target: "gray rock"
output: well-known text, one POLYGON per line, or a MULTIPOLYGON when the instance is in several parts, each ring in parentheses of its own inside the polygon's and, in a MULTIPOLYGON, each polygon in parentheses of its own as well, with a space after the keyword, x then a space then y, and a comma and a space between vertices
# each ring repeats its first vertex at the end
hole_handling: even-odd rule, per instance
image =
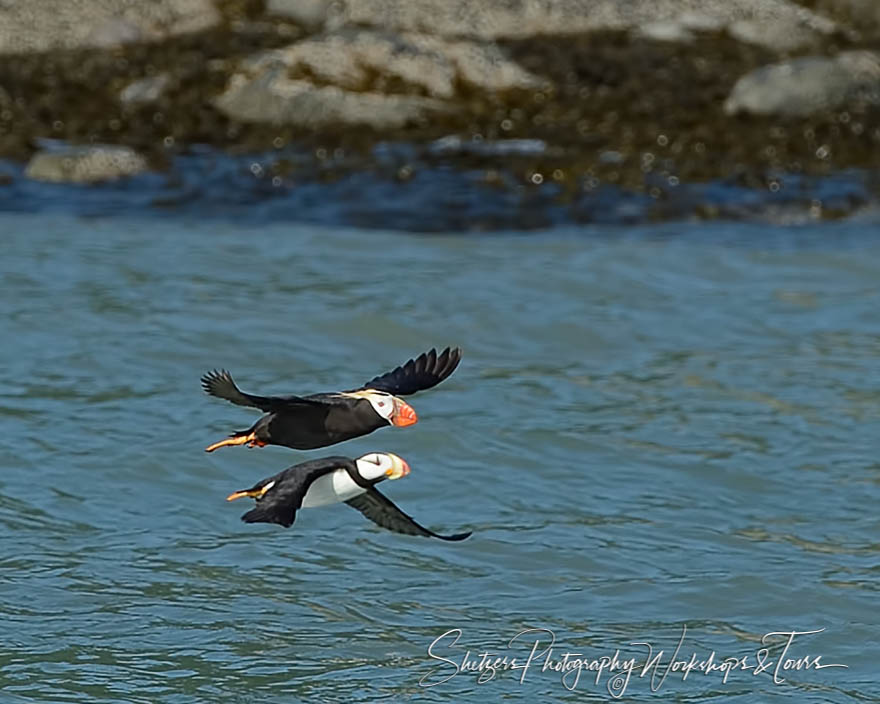
POLYGON ((775 19, 766 21, 740 20, 729 25, 728 31, 731 36, 742 42, 761 46, 783 52, 792 52, 815 44, 822 36, 830 31, 833 27, 823 26, 819 28, 813 28, 805 24, 793 25, 783 20, 775 19))
POLYGON ((84 40, 84 45, 96 48, 109 48, 145 40, 145 35, 143 29, 135 23, 120 17, 111 17, 92 28, 84 40))
POLYGON ((308 39, 285 48, 260 54, 245 63, 245 69, 253 74, 269 67, 284 67, 292 77, 308 77, 349 90, 359 91, 370 90, 373 77, 395 78, 434 97, 449 98, 454 95, 458 80, 489 92, 534 88, 542 82, 507 58, 497 46, 491 43, 462 40, 450 40, 417 33, 394 34, 367 30, 343 30, 308 39))
POLYGON ((74 147, 58 150, 39 152, 32 157, 25 170, 25 176, 38 181, 87 184, 113 180, 147 171, 147 160, 131 148, 115 146, 90 146, 88 147, 74 147))
POLYGON ((876 104, 880 103, 880 54, 866 51, 841 52, 837 57, 805 57, 763 67, 743 76, 735 85, 723 108, 729 114, 744 112, 759 115, 773 115, 800 117, 839 107, 853 100, 866 100, 876 104))
POLYGON ((834 17, 839 17, 843 23, 849 24, 861 33, 876 36, 880 31, 880 2, 876 0, 819 0, 817 6, 820 12, 824 12, 834 17))
POLYGON ((803 25, 793 27, 786 22, 776 20, 765 22, 756 22, 752 20, 740 20, 731 24, 727 30, 733 38, 748 44, 754 44, 781 51, 793 51, 814 43, 819 36, 816 32, 803 25))
POLYGON ((120 93, 119 98, 121 103, 132 105, 137 105, 151 103, 157 101, 168 86, 170 82, 170 76, 166 73, 162 73, 157 75, 145 78, 134 82, 125 87, 120 93))
POLYGON ((725 26, 725 22, 730 22, 721 16, 702 13, 698 11, 683 11, 675 20, 689 30, 710 32, 711 31, 720 31, 725 26))
POLYGON ((683 18, 697 18, 706 25, 718 28, 743 20, 758 22, 779 21, 796 28, 802 26, 817 31, 829 31, 835 26, 833 22, 787 0, 482 0, 478 3, 471 0, 339 0, 331 6, 328 22, 332 27, 347 24, 452 36, 488 39, 523 37, 539 34, 580 33, 602 30, 632 30, 657 22, 679 22, 689 28, 683 18))
POLYGON ((265 122, 316 127, 327 124, 368 125, 378 128, 395 128, 425 119, 431 112, 451 109, 451 104, 440 101, 454 97, 460 82, 490 92, 535 88, 543 82, 506 57, 498 46, 490 43, 441 38, 412 32, 397 35, 386 32, 350 29, 322 34, 280 49, 260 53, 245 60, 215 105, 233 119, 249 122, 265 122), (406 90, 385 93, 384 81, 397 80, 406 90))
POLYGON ((109 47, 137 41, 154 40, 169 36, 204 30, 216 25, 221 21, 221 15, 211 0, 156 0, 133 2, 129 0, 23 0, 0 4, 0 54, 39 52, 54 49, 66 49, 88 47, 109 47))
POLYGON ((758 13, 751 17, 732 20, 730 16, 685 12, 672 19, 653 20, 636 28, 636 34, 657 40, 685 43, 694 39, 694 32, 727 30, 732 37, 742 42, 756 45, 782 52, 794 51, 817 43, 819 39, 833 31, 837 27, 833 22, 817 16, 805 15, 801 21, 792 21, 800 12, 791 13, 781 12, 775 15, 765 15, 758 13))
POLYGON ((682 21, 664 20, 660 20, 647 23, 642 25, 636 30, 637 34, 647 38, 659 41, 667 41, 681 43, 686 43, 694 40, 694 34, 682 21))
POLYGON ((314 31, 324 27, 331 13, 332 0, 268 0, 266 4, 266 10, 268 14, 288 19, 303 27, 314 31))
POLYGON ((352 92, 333 86, 317 86, 308 81, 288 78, 283 68, 274 67, 253 78, 239 74, 233 77, 226 91, 215 100, 215 106, 229 117, 244 122, 284 124, 315 128, 331 125, 364 125, 380 129, 394 129, 425 119, 433 111, 444 109, 438 101, 417 96, 389 95, 367 92, 352 92))

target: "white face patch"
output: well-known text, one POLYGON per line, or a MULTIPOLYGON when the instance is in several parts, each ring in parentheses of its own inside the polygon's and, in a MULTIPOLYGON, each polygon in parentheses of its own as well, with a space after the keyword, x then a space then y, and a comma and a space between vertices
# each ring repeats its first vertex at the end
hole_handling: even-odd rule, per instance
POLYGON ((260 491, 260 496, 264 495, 275 485, 276 481, 272 480, 263 486, 260 491))
POLYGON ((389 394, 382 394, 377 392, 373 392, 366 397, 376 413, 381 417, 391 422, 391 417, 394 411, 394 398, 389 394))
POLYGON ((392 460, 388 455, 381 453, 370 453, 356 460, 356 464, 360 475, 367 480, 372 480, 384 476, 393 466, 392 460))

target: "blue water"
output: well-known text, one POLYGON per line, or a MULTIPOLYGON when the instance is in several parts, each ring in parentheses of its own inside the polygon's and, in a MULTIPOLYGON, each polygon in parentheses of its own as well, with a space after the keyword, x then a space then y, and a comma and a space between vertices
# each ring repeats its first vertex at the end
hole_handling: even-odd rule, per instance
MULTIPOLYGON (((626 225, 711 218, 775 224, 814 224, 818 220, 868 212, 877 223, 878 174, 853 169, 819 177, 783 173, 764 187, 747 187, 734 180, 670 185, 670 172, 647 173, 643 190, 636 192, 593 177, 579 177, 561 170, 562 181, 528 153, 518 158, 504 152, 505 141, 493 146, 504 158, 490 158, 493 152, 470 154, 470 163, 458 152, 398 143, 381 144, 370 152, 333 151, 292 148, 259 154, 228 155, 197 146, 134 178, 93 186, 41 183, 25 178, 23 166, 0 161, 0 212, 73 214, 88 217, 122 217, 218 220, 259 228, 268 223, 299 223, 331 228, 359 228, 429 233, 540 230, 582 224, 626 225)), ((484 142, 466 143, 472 150, 484 142)))
MULTIPOLYGON (((62 212, 0 216, 3 342, 0 360, 0 612, 3 622, 0 669, 3 702, 132 702, 609 701, 609 686, 626 700, 861 702, 880 699, 877 615, 880 555, 880 251, 876 225, 866 220, 801 227, 700 223, 431 236, 272 222, 254 225, 215 218, 85 218, 62 212), (458 344, 465 350, 461 366, 449 380, 412 400, 421 422, 307 454, 278 448, 203 450, 206 445, 255 420, 253 413, 204 396, 197 380, 207 368, 228 367, 246 391, 300 393, 352 387, 430 347, 458 344), (415 519, 439 532, 475 531, 461 544, 389 534, 345 506, 304 510, 291 529, 239 522, 244 507, 223 497, 302 459, 341 452, 353 457, 372 450, 394 451, 409 460, 412 474, 381 489, 415 519), (646 642, 665 652, 655 671, 655 687, 685 629, 680 659, 745 658, 752 671, 669 674, 655 696, 637 668, 628 683, 584 669, 576 683, 543 666, 573 651, 590 663, 615 654, 645 660, 646 642), (765 633, 821 630, 796 637, 785 656, 848 666, 787 672, 753 672, 765 633), (528 659, 534 628, 552 630, 557 646, 546 654, 546 631, 527 670, 499 668, 493 679, 455 670, 487 653, 528 659)), ((763 663, 775 663, 783 653, 775 636, 763 663)))

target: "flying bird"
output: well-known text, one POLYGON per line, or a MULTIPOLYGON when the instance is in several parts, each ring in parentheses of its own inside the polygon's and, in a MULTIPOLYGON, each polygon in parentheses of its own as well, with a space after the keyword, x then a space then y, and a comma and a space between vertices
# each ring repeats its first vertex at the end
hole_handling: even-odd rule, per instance
POLYGON ((252 488, 234 492, 227 497, 228 502, 245 496, 256 499, 256 506, 242 516, 242 520, 249 523, 263 522, 274 523, 289 527, 294 523, 297 510, 343 502, 361 512, 367 519, 388 530, 403 534, 438 538, 449 541, 460 541, 470 536, 471 532, 448 535, 440 535, 420 525, 375 488, 375 484, 387 479, 398 479, 410 473, 409 465, 400 457, 391 453, 369 453, 355 460, 337 456, 303 462, 259 482, 252 488))
POLYGON ((258 408, 265 413, 255 424, 246 430, 234 432, 227 438, 208 446, 205 452, 212 452, 220 447, 238 445, 258 446, 279 445, 301 450, 320 448, 365 435, 385 426, 406 427, 416 423, 418 419, 414 409, 400 398, 435 386, 452 374, 460 362, 461 349, 448 347, 438 354, 434 348, 353 390, 340 392, 320 393, 304 396, 257 396, 240 391, 229 372, 215 370, 204 375, 200 382, 208 394, 238 405, 258 408))

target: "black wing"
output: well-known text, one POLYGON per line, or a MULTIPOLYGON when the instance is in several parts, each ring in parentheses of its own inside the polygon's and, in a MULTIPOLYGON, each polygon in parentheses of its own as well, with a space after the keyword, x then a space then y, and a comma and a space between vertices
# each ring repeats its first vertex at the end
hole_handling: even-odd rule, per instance
POLYGON ((415 359, 411 359, 404 364, 391 371, 376 377, 364 385, 362 389, 373 389, 390 393, 394 395, 407 395, 428 389, 438 384, 451 375, 458 365, 461 359, 461 348, 446 348, 439 356, 434 348, 415 359))
POLYGON ((314 406, 317 401, 297 396, 279 396, 275 397, 254 395, 245 393, 238 388, 229 372, 225 370, 214 370, 202 376, 201 383, 204 391, 210 395, 226 400, 237 405, 258 408, 264 412, 269 412, 289 409, 296 406, 314 406))
POLYGON ((386 497, 373 487, 369 487, 366 492, 346 501, 347 504, 361 512, 364 516, 378 525, 391 531, 404 534, 438 538, 450 541, 460 541, 470 536, 471 532, 457 534, 446 536, 435 533, 417 523, 386 497))
POLYGON ((296 511, 300 509, 304 498, 311 484, 320 477, 339 468, 354 464, 349 459, 342 457, 330 457, 302 463, 289 468, 271 478, 262 481, 253 488, 260 488, 274 479, 276 484, 261 498, 257 500, 256 506, 241 517, 244 522, 251 523, 262 522, 279 524, 288 528, 294 523, 296 511))

